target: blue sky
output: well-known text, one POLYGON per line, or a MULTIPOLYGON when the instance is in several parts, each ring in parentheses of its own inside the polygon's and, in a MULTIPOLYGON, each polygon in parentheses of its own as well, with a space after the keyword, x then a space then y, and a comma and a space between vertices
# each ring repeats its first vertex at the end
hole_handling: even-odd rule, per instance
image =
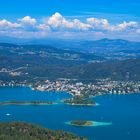
MULTIPOLYGON (((4 18, 14 18, 23 16, 28 15, 37 17, 48 16, 54 14, 55 12, 59 12, 65 16, 69 16, 88 15, 94 15, 95 12, 95 15, 100 13, 102 17, 102 14, 115 14, 119 16, 121 15, 125 15, 129 16, 133 18, 139 18, 140 16, 140 11, 139 9, 140 5, 140 1, 138 0, 0 0, 0 16, 4 18)), ((111 16, 113 17, 110 16, 111 19, 116 17, 111 16)))
MULTIPOLYGON (((57 30, 55 25, 47 25, 46 26, 51 29, 51 33, 46 36, 44 32, 40 32, 46 37, 52 37, 54 34, 57 35, 65 33, 65 36, 61 37, 64 38, 70 36, 71 39, 73 35, 74 39, 76 35, 81 36, 81 38, 84 38, 84 34, 89 36, 93 35, 93 39, 95 35, 96 37, 96 32, 100 37, 98 38, 106 37, 110 37, 109 34, 114 35, 114 38, 120 38, 136 40, 139 39, 140 31, 138 24, 135 31, 138 35, 134 34, 134 26, 136 26, 133 22, 137 22, 139 25, 140 19, 140 0, 85 0, 0 0, 0 20, 6 20, 7 22, 21 24, 21 19, 27 16, 29 17, 28 21, 31 19, 35 19, 38 25, 41 24, 44 26, 47 24, 47 19, 58 13, 59 19, 64 21, 63 25, 63 29, 60 29, 61 24, 57 26, 57 30), (96 19, 96 28, 94 21, 90 22, 90 24, 94 24, 94 27, 87 27, 86 32, 84 29, 84 32, 80 31, 82 27, 82 23, 87 24, 87 18, 95 18, 100 20, 98 22, 96 19), (75 26, 78 26, 77 24, 81 24, 81 28, 78 28, 78 31, 73 27, 75 29, 70 31, 69 26, 73 26, 75 25, 70 24, 76 24, 75 26), (110 23, 107 25, 102 25, 101 19, 106 19, 110 23), (127 29, 127 30, 123 31, 119 29, 114 29, 124 25, 127 29), (78 19, 81 23, 76 23, 75 23, 74 19, 78 19), (128 29, 130 30, 132 31, 128 38, 128 29), (97 21, 100 25, 97 28, 97 21), (124 35, 120 37, 120 32, 124 35), (91 35, 89 29, 90 30, 93 30, 91 35), (67 23, 65 22, 67 21, 72 23, 67 23), (62 19, 62 16, 66 20, 62 19), (44 22, 45 18, 46 20, 44 24, 44 22), (64 30, 64 26, 66 27, 64 30), (102 37, 100 36, 102 33, 102 37), (64 25, 65 23, 68 24, 64 25), (116 32, 113 31, 116 30, 116 32)), ((37 34, 37 29, 34 27, 28 24, 28 27, 22 24, 22 29, 18 27, 17 33, 23 31, 30 34, 26 36, 32 37, 31 30, 37 34)), ((6 22, 2 22, 2 27, 0 27, 1 33, 3 36, 6 29, 10 31, 5 32, 6 36, 8 32, 13 32, 6 22), (3 24, 7 25, 8 27, 4 28, 3 24)), ((16 36, 16 29, 14 29, 14 33, 10 34, 16 36)))

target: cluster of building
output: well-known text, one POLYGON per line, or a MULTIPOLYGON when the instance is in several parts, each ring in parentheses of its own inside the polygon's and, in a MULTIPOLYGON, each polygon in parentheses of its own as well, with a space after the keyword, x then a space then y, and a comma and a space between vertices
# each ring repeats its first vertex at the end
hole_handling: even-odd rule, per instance
MULTIPOLYGON (((0 73, 6 73, 13 77, 17 76, 21 76, 23 74, 20 70, 27 68, 25 67, 18 67, 20 68, 12 69, 12 70, 4 68, 0 69, 0 73)), ((27 74, 26 72, 25 74, 27 74)))
POLYGON ((71 93, 72 95, 79 96, 86 96, 93 95, 93 96, 105 94, 121 94, 136 93, 140 93, 140 81, 135 82, 133 81, 113 81, 109 79, 98 79, 96 83, 86 83, 78 82, 68 79, 61 79, 54 81, 45 80, 47 81, 43 82, 34 83, 26 81, 26 80, 22 82, 14 81, 15 80, 8 82, 4 82, 0 80, 0 86, 7 86, 11 87, 18 86, 27 86, 32 88, 33 89, 41 91, 54 91, 58 92, 59 91, 63 91, 71 93))
POLYGON ((65 80, 61 81, 61 80, 52 82, 48 80, 46 80, 44 84, 39 85, 35 88, 36 90, 45 91, 65 91, 77 96, 87 95, 91 95, 96 96, 94 95, 109 94, 121 94, 136 93, 140 92, 140 82, 132 82, 115 81, 111 81, 108 79, 99 79, 97 83, 93 84, 94 83, 85 84, 81 82, 74 83, 69 80, 65 80))
POLYGON ((70 84, 69 80, 64 80, 54 81, 52 82, 48 80, 47 79, 43 85, 39 85, 35 88, 36 90, 45 91, 65 91, 70 93, 74 95, 78 95, 76 96, 80 95, 82 90, 84 89, 83 84, 84 83, 80 83, 72 84, 72 83, 70 84))

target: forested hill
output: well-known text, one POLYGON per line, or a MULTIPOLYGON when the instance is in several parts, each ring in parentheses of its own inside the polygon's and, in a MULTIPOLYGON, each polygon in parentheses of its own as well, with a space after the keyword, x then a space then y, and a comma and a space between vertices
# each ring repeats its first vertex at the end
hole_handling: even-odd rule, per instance
POLYGON ((51 47, 52 46, 28 45, 19 45, 7 44, 3 43, 5 44, 0 44, 0 82, 3 83, 12 81, 19 82, 23 82, 30 83, 28 82, 34 83, 42 80, 51 79, 55 80, 58 78, 63 78, 76 79, 80 81, 88 81, 92 82, 98 79, 110 78, 112 80, 129 80, 131 81, 140 80, 140 59, 113 60, 106 60, 99 56, 93 54, 89 54, 72 51, 63 50, 51 47))
POLYGON ((72 75, 76 75, 76 73, 77 73, 78 79, 84 80, 89 80, 94 81, 92 80, 97 79, 110 78, 112 80, 120 80, 125 81, 129 80, 136 81, 140 80, 140 59, 135 60, 135 59, 133 60, 129 59, 131 60, 117 61, 108 61, 100 63, 92 63, 84 65, 78 66, 77 68, 73 68, 73 69, 69 71, 72 71, 72 75), (78 74, 77 72, 75 71, 78 71, 78 74))
POLYGON ((140 60, 127 60, 123 61, 113 61, 98 63, 82 64, 84 65, 75 66, 70 68, 62 67, 57 67, 53 66, 45 67, 38 67, 30 68, 30 73, 33 77, 38 76, 39 77, 45 76, 50 78, 51 79, 60 78, 64 77, 63 78, 77 79, 81 81, 93 81, 96 79, 111 78, 109 79, 116 80, 123 80, 121 81, 128 80, 139 80, 140 78, 140 60))
POLYGON ((86 54, 88 53, 83 53, 74 51, 58 49, 55 47, 50 46, 46 45, 19 45, 4 43, 0 43, 0 58, 1 62, 0 67, 6 65, 10 67, 14 67, 21 66, 21 64, 27 64, 34 65, 39 63, 40 64, 50 64, 57 65, 70 66, 79 64, 84 63, 86 63, 90 61, 97 61, 104 60, 104 58, 96 55, 92 53, 86 54))
POLYGON ((48 129, 33 125, 21 122, 16 122, 14 123, 0 123, 0 140, 86 140, 86 138, 79 137, 74 135, 73 134, 62 131, 53 131, 48 129))

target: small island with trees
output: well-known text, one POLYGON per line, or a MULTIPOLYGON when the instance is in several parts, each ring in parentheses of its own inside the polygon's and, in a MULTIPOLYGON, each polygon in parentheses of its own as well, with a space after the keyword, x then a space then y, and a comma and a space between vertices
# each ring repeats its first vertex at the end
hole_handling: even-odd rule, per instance
POLYGON ((76 121, 72 121, 68 122, 69 125, 78 126, 93 126, 94 124, 94 122, 93 121, 83 120, 74 120, 76 121))
POLYGON ((82 97, 79 97, 75 96, 74 98, 70 99, 64 100, 64 103, 70 105, 74 105, 87 106, 95 106, 96 104, 96 102, 91 99, 87 99, 82 97))
POLYGON ((79 127, 92 127, 95 126, 93 127, 100 126, 105 126, 112 125, 112 122, 100 122, 85 120, 75 120, 71 121, 65 123, 68 125, 79 127))

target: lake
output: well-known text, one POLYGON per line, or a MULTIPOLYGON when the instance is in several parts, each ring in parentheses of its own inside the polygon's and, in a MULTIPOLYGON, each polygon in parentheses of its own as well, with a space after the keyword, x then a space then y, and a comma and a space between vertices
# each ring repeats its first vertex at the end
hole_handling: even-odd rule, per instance
POLYGON ((0 89, 0 102, 5 101, 37 101, 35 100, 44 101, 54 101, 59 104, 53 105, 42 105, 38 106, 32 105, 0 105, 0 122, 21 121, 29 122, 35 124, 55 130, 63 130, 71 132, 81 136, 85 136, 91 140, 140 140, 140 94, 122 95, 107 95, 99 96, 95 98, 96 102, 100 105, 91 107, 77 106, 72 106, 66 105, 60 102, 61 100, 71 98, 70 94, 63 92, 57 92, 59 93, 51 92, 44 92, 34 91, 29 88, 21 87, 11 88, 5 87, 0 89), (90 127, 77 127, 65 124, 67 122, 72 120, 87 120, 99 122, 113 123, 110 125, 105 125, 90 127))

